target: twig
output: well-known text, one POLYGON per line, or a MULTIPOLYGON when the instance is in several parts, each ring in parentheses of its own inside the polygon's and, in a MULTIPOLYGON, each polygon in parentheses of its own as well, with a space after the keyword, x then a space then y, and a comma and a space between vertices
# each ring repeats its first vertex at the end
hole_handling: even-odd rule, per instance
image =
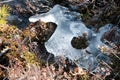
POLYGON ((53 78, 52 73, 51 73, 49 68, 48 61, 50 58, 51 54, 50 54, 47 59, 47 67, 48 71, 51 76, 50 77, 51 79, 49 80, 53 80, 53 78))
POLYGON ((116 74, 113 78, 113 79, 117 77, 118 76, 120 72, 116 73, 116 74))
POLYGON ((3 49, 0 53, 0 57, 4 54, 8 52, 10 49, 11 48, 7 48, 3 49))
POLYGON ((109 69, 113 70, 106 62, 102 60, 103 64, 105 64, 109 69))
POLYGON ((0 4, 7 3, 11 1, 14 1, 12 0, 7 0, 5 1, 1 1, 0 4))
POLYGON ((29 37, 25 37, 21 43, 21 45, 27 43, 29 39, 29 37))
POLYGON ((8 68, 0 64, 0 67, 6 69, 7 71, 8 68))

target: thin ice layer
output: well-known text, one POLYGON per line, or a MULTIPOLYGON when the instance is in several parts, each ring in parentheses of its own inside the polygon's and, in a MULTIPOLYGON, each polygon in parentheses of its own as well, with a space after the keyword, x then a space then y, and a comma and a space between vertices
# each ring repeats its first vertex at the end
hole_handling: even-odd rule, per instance
POLYGON ((71 12, 65 7, 58 5, 56 5, 47 13, 42 14, 33 16, 29 18, 30 23, 31 22, 35 22, 39 20, 39 19, 44 22, 53 22, 57 24, 57 27, 55 31, 51 37, 46 43, 45 41, 45 46, 48 52, 54 54, 56 56, 63 56, 67 57, 73 61, 79 66, 81 66, 86 69, 93 70, 98 66, 98 63, 97 58, 103 59, 104 58, 106 62, 108 58, 106 57, 102 54, 101 53, 98 47, 99 46, 106 46, 105 44, 100 41, 102 40, 100 40, 103 34, 108 31, 111 27, 111 25, 106 25, 100 29, 98 33, 95 33, 91 30, 87 28, 83 22, 81 22, 80 14, 76 12, 71 12), (72 38, 76 36, 81 36, 84 34, 82 33, 86 33, 87 34, 87 38, 89 43, 88 47, 85 49, 77 49, 72 47, 71 42, 72 38))

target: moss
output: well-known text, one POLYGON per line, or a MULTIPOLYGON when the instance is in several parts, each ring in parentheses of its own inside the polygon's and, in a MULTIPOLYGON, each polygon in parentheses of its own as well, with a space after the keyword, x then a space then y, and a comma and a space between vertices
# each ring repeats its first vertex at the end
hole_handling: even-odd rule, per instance
POLYGON ((9 14, 10 7, 7 5, 2 5, 4 6, 0 7, 0 24, 6 24, 6 18, 9 14))
MULTIPOLYGON (((6 5, 2 5, 4 6, 0 7, 0 38, 2 42, 0 45, 0 51, 1 51, 6 48, 10 48, 10 51, 6 52, 6 54, 1 57, 7 56, 8 62, 10 62, 10 64, 5 62, 4 60, 3 63, 8 65, 12 68, 15 64, 16 66, 15 62, 20 61, 21 63, 20 66, 22 66, 21 64, 24 64, 24 68, 28 67, 26 66, 30 64, 35 65, 40 65, 40 62, 38 62, 36 57, 34 53, 30 52, 28 46, 25 44, 28 44, 24 42, 25 37, 29 37, 25 35, 27 34, 24 34, 22 30, 19 30, 16 26, 10 25, 8 25, 6 19, 9 14, 9 12, 10 8, 6 5)), ((7 71, 5 74, 3 73, 0 74, 0 78, 2 77, 4 77, 2 78, 7 77, 2 75, 7 75, 7 71)), ((2 65, 1 62, 0 65, 2 65)), ((28 42, 30 42, 29 40, 28 42)), ((0 72, 2 72, 1 70, 0 72)))
POLYGON ((73 39, 71 41, 72 46, 77 49, 84 49, 88 46, 88 42, 86 37, 84 36, 79 36, 77 37, 73 37, 73 39))
POLYGON ((22 58, 24 58, 27 64, 33 64, 37 65, 38 64, 35 54, 30 52, 27 50, 23 51, 23 53, 21 55, 22 58))

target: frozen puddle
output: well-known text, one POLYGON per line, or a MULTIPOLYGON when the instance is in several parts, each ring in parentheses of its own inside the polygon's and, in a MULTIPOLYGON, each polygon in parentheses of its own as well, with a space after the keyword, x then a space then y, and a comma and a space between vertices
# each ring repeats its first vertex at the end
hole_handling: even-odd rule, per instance
POLYGON ((67 57, 73 61, 79 66, 85 69, 88 69, 92 71, 96 71, 97 68, 98 70, 99 64, 98 59, 101 60, 105 61, 106 63, 109 62, 109 58, 100 52, 102 51, 99 50, 99 46, 108 46, 101 42, 101 38, 103 34, 111 29, 112 25, 110 24, 108 24, 99 29, 98 33, 96 33, 93 31, 87 28, 83 22, 81 20, 80 14, 76 12, 71 12, 65 7, 59 5, 55 5, 48 13, 46 13, 38 15, 31 16, 29 19, 30 22, 35 22, 39 20, 39 19, 44 22, 53 22, 57 24, 57 27, 55 31, 48 41, 46 43, 45 41, 45 46, 48 52, 54 54, 56 56, 63 56, 67 57), (74 37, 82 36, 84 32, 85 33, 88 35, 86 36, 89 44, 85 49, 78 49, 74 48, 71 44, 71 41, 73 38, 74 37))

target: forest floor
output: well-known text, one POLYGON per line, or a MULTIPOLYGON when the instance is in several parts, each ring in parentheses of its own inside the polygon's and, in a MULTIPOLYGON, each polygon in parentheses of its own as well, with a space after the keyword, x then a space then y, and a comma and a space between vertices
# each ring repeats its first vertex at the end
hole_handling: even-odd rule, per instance
POLYGON ((92 73, 88 70, 85 70, 81 68, 71 64, 68 59, 65 59, 62 57, 55 59, 54 55, 47 52, 45 48, 44 44, 46 40, 46 28, 48 28, 48 26, 55 26, 54 24, 50 23, 46 23, 39 21, 32 23, 29 22, 29 17, 34 15, 48 12, 54 5, 59 4, 68 8, 72 11, 75 11, 80 13, 82 18, 82 20, 86 25, 88 27, 92 27, 93 25, 96 30, 96 31, 102 26, 109 23, 113 24, 113 26, 120 28, 120 1, 118 0, 44 0, 46 1, 40 0, 33 0, 35 1, 29 0, 16 0, 5 2, 0 0, 0 80, 120 80, 120 37, 114 35, 114 29, 105 36, 106 38, 110 43, 112 47, 112 49, 109 56, 111 59, 111 64, 105 64, 111 69, 110 73, 105 75, 101 75, 96 73, 92 73), (112 39, 117 40, 118 40, 118 44, 112 44, 112 39), (9 17, 7 16, 12 15, 9 17))

